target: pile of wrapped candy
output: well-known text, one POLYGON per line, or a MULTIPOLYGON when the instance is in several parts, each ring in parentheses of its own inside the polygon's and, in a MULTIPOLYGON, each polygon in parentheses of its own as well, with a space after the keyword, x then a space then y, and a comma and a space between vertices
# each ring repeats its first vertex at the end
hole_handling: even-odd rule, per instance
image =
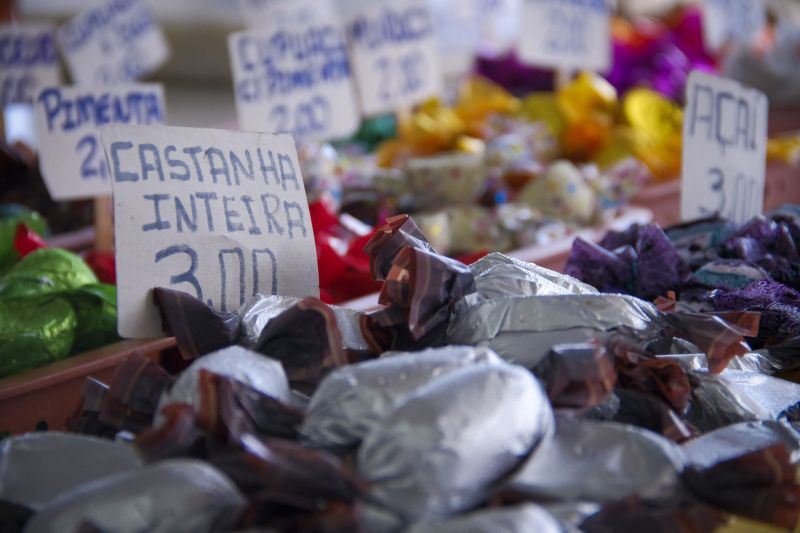
MULTIPOLYGON (((732 222, 718 218, 702 219, 663 229, 654 224, 632 226, 626 232, 611 232, 598 244, 576 239, 565 271, 605 292, 631 294, 647 299, 661 298, 659 305, 686 310, 716 313, 757 312, 761 316, 759 334, 747 339, 752 347, 779 347, 800 334, 800 257, 797 244, 800 240, 800 207, 785 206, 763 216, 759 216, 738 228, 732 222)), ((790 358, 781 364, 776 370, 795 368, 790 358)))
MULTIPOLYGON (((116 332, 116 290, 113 284, 101 282, 94 270, 79 256, 65 250, 47 247, 40 235, 46 233, 46 224, 39 214, 18 206, 7 205, 0 207, 0 378, 59 360, 71 355, 111 343, 118 338, 116 332)), ((113 283, 113 272, 105 269, 101 258, 100 262, 94 262, 95 268, 105 281, 113 283)))
POLYGON ((5 530, 44 531, 482 531, 710 531, 722 526, 749 531, 756 527, 794 529, 800 516, 797 464, 800 459, 800 385, 770 375, 792 354, 782 343, 753 351, 744 339, 758 336, 760 314, 749 310, 710 313, 657 306, 631 295, 603 294, 580 280, 493 253, 469 266, 437 253, 409 217, 398 215, 378 230, 366 246, 374 278, 382 282, 380 308, 367 314, 327 305, 314 298, 256 297, 235 313, 219 313, 187 294, 157 287, 154 293, 166 330, 175 336, 185 362, 177 374, 142 356, 131 355, 108 384, 88 380, 82 413, 69 424, 73 434, 39 433, 10 438, 0 443, 0 519, 5 530))

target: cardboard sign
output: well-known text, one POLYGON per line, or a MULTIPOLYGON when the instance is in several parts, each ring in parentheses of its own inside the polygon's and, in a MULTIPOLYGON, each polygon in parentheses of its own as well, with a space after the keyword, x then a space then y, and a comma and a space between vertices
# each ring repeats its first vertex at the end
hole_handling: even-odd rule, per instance
POLYGON ((39 148, 40 166, 45 183, 52 198, 56 200, 63 200, 101 196, 110 196, 112 191, 109 171, 98 136, 100 128, 107 124, 163 124, 165 115, 164 93, 160 84, 126 84, 117 86, 92 88, 71 86, 46 88, 39 93, 34 104, 34 120, 39 148))
POLYGON ((766 162, 767 118, 768 104, 767 97, 759 91, 745 87, 734 81, 695 71, 689 75, 683 127, 681 217, 685 220, 717 213, 738 223, 743 223, 763 211, 766 162))
POLYGON ((278 23, 279 17, 269 18, 264 31, 247 31, 233 34, 228 38, 239 123, 243 130, 289 133, 299 137, 327 140, 346 137, 354 133, 358 127, 359 119, 344 34, 328 2, 318 2, 316 11, 328 14, 316 22, 298 20, 291 23, 278 23))
POLYGON ((52 27, 45 25, 19 25, 1 24, 0 29, 0 110, 10 103, 31 103, 40 89, 46 86, 58 85, 60 81, 59 63, 55 43, 55 35, 52 27))
POLYGON ((152 73, 166 61, 169 55, 169 49, 161 29, 156 23, 152 10, 144 0, 108 0, 99 6, 87 9, 58 29, 57 38, 75 84, 104 84, 134 81, 152 73))
POLYGON ((729 41, 751 41, 764 27, 766 23, 765 9, 762 0, 703 0, 702 4, 703 14, 703 30, 704 44, 708 49, 716 51, 729 41))
POLYGON ((377 0, 347 19, 347 32, 362 111, 366 116, 391 112, 410 107, 442 92, 443 83, 431 16, 425 0, 377 0))
POLYGON ((243 24, 249 28, 257 29, 278 28, 290 25, 306 25, 310 23, 317 23, 324 22, 326 18, 334 16, 335 12, 328 0, 240 0, 238 2, 243 24))
POLYGON ((611 44, 609 6, 607 0, 523 0, 522 23, 520 32, 519 53, 522 61, 541 66, 569 70, 583 69, 598 71, 604 71, 610 69, 611 55, 611 44))
POLYGON ((277 294, 300 297, 319 294, 315 243, 302 176, 292 136, 284 134, 247 133, 220 130, 154 126, 108 126, 100 133, 111 171, 113 187, 118 289, 118 330, 122 337, 144 338, 162 335, 159 313, 152 303, 151 288, 165 287, 187 292, 221 311, 233 311, 255 294, 277 294))

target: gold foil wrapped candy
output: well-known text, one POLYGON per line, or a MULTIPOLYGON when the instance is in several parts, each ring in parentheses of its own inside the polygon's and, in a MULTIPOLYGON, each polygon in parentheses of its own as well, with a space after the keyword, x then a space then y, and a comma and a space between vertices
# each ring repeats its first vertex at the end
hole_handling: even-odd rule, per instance
POLYGON ((624 120, 630 125, 638 141, 634 146, 634 155, 643 161, 658 179, 668 179, 680 175, 681 160, 683 111, 679 106, 652 90, 641 88, 630 90, 624 97, 622 107, 624 120))
POLYGON ((461 85, 454 110, 464 123, 468 134, 475 137, 485 137, 485 122, 490 115, 497 114, 514 115, 520 110, 520 101, 497 84, 485 78, 478 76, 473 76, 461 85))

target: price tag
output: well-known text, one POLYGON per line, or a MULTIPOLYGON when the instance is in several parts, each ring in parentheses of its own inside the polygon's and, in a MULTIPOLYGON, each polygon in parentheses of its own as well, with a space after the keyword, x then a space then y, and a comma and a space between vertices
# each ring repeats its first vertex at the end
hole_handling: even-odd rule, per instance
POLYGON ((187 292, 221 311, 233 311, 255 294, 277 294, 300 297, 319 294, 315 243, 305 191, 294 142, 290 135, 158 126, 107 126, 101 133, 113 183, 118 289, 118 330, 122 337, 144 338, 162 335, 159 313, 152 302, 151 288, 165 287, 187 292))
POLYGON ((111 195, 112 191, 108 168, 98 136, 100 127, 110 123, 129 124, 152 124, 163 123, 165 115, 164 93, 160 84, 126 84, 107 88, 69 87, 49 87, 39 92, 34 105, 34 120, 42 174, 51 197, 56 200, 64 200, 111 195))
POLYGON ((681 217, 685 220, 717 213, 738 223, 743 223, 763 211, 766 158, 767 120, 768 98, 759 91, 745 87, 734 81, 695 71, 690 74, 687 85, 687 97, 683 127, 681 217))
POLYGON ((410 107, 442 92, 443 81, 438 59, 438 54, 431 16, 425 0, 377 0, 347 19, 347 32, 362 111, 367 115, 386 113, 410 107))
POLYGON ((58 85, 60 81, 59 64, 55 44, 55 37, 53 27, 45 25, 16 25, 2 24, 0 28, 0 110, 10 103, 31 103, 40 89, 46 86, 58 85))
POLYGON ((703 14, 703 30, 704 44, 708 49, 716 51, 729 41, 751 41, 764 27, 766 23, 765 9, 762 0, 703 0, 702 4, 703 14))
POLYGON ((290 23, 278 23, 279 17, 265 17, 265 30, 239 32, 231 35, 228 42, 232 66, 237 110, 240 127, 245 130, 291 133, 298 137, 326 140, 347 137, 357 130, 359 119, 344 34, 328 1, 315 4, 319 15, 322 11, 326 15, 317 19, 296 20, 290 23))
POLYGON ((169 49, 163 34, 156 22, 151 7, 143 0, 108 0, 101 5, 85 10, 57 30, 57 38, 75 84, 104 84, 134 81, 152 73, 168 59, 169 49))
POLYGON ((541 66, 569 70, 584 69, 604 72, 610 68, 611 56, 611 44, 609 6, 607 0, 523 0, 522 20, 519 47, 520 56, 523 61, 541 66))

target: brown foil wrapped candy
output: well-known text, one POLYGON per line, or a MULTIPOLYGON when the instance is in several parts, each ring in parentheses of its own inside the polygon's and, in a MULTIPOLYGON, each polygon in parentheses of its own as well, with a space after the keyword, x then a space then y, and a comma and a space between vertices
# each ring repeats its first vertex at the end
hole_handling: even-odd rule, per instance
POLYGON ((386 353, 379 359, 343 367, 328 375, 322 382, 312 397, 301 433, 314 446, 355 446, 418 388, 455 370, 477 364, 500 364, 501 360, 490 349, 462 346, 448 346, 409 353, 386 353))
POLYGON ((370 497, 409 521, 441 519, 474 506, 487 496, 486 491, 494 483, 514 469, 524 457, 551 433, 553 424, 552 410, 540 386, 529 372, 519 366, 482 364, 457 370, 420 388, 367 435, 358 453, 358 471, 370 485, 370 497))

